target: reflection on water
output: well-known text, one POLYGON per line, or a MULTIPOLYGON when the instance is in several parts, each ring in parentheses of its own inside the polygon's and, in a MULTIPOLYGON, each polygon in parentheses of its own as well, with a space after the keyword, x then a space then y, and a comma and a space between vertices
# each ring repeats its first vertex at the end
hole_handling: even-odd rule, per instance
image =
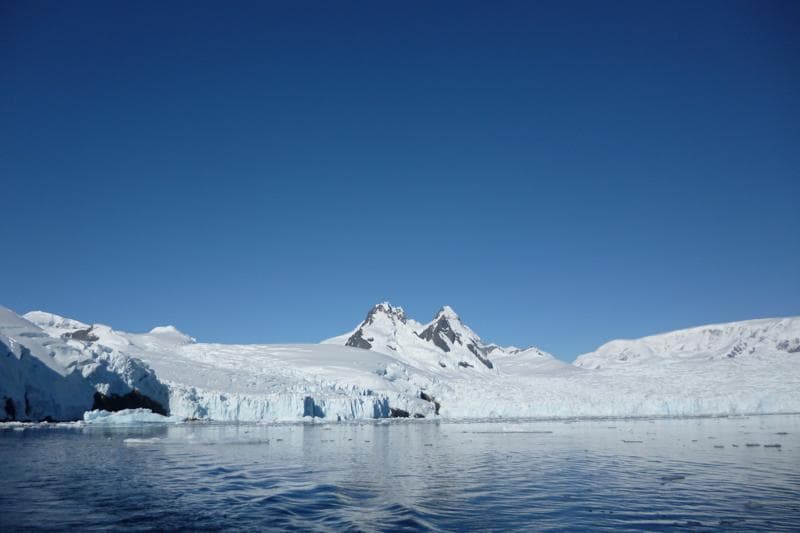
POLYGON ((429 421, 400 421, 352 424, 240 425, 191 424, 165 427, 0 430, 0 529, 90 527, 245 529, 282 528, 379 530, 405 528, 496 530, 540 528, 729 529, 798 530, 800 519, 800 415, 718 419, 495 422, 452 423, 429 421))

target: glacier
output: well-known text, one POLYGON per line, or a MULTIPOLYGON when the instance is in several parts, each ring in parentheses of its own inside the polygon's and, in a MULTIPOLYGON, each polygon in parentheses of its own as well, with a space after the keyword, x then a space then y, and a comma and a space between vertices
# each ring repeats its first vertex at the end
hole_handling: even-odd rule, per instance
POLYGON ((91 326, 44 313, 31 313, 29 318, 64 334, 51 335, 44 329, 0 306, 0 405, 7 419, 34 421, 50 420, 59 421, 81 419, 84 412, 100 404, 123 403, 141 397, 145 404, 158 410, 168 404, 169 388, 157 378, 154 370, 140 360, 97 342, 91 326))
POLYGON ((126 333, 101 324, 89 324, 38 310, 21 316, 0 306, 0 419, 25 421, 68 420, 96 420, 102 410, 151 409, 150 417, 170 415, 169 420, 203 420, 249 422, 293 421, 306 419, 349 420, 396 417, 437 418, 556 418, 591 417, 716 416, 762 413, 800 413, 800 317, 755 320, 699 327, 631 340, 612 341, 568 364, 537 348, 506 347, 484 341, 447 305, 425 324, 409 318, 402 309, 385 302, 373 307, 362 322, 349 332, 317 344, 231 345, 199 342, 172 326, 161 326, 144 333, 126 333))

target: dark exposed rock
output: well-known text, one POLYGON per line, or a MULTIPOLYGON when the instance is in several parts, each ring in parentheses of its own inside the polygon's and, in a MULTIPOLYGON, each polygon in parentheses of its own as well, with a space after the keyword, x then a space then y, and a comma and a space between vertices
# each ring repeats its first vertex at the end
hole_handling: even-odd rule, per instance
POLYGON ((740 342, 735 345, 727 355, 728 358, 734 358, 744 352, 747 346, 747 342, 740 342))
POLYGON ((362 329, 358 329, 347 341, 345 344, 347 346, 369 350, 372 346, 368 340, 363 337, 363 333, 362 329))
POLYGON ((800 353, 800 339, 796 338, 792 341, 788 340, 784 340, 778 343, 776 347, 778 350, 785 351, 789 353, 800 353))
POLYGON ((421 339, 432 342, 438 347, 444 351, 449 352, 450 348, 444 338, 449 339, 451 343, 461 343, 460 338, 452 329, 447 318, 441 315, 438 320, 420 333, 417 334, 421 339))
POLYGON ((493 365, 491 361, 486 357, 484 353, 482 353, 476 345, 472 343, 468 343, 467 347, 481 362, 490 369, 492 369, 493 365))
POLYGON ((472 368, 475 367, 471 364, 467 362, 463 361, 459 361, 458 365, 461 367, 466 368, 472 368))
POLYGON ((446 364, 440 361, 439 364, 442 368, 446 368, 446 364))
POLYGON ((138 390, 134 390, 124 395, 113 394, 109 395, 105 395, 99 392, 95 392, 94 397, 93 410, 103 410, 113 412, 128 409, 144 408, 149 409, 153 412, 161 415, 168 416, 168 411, 160 403, 142 394, 138 390))
POLYGON ((410 416, 409 412, 402 409, 396 408, 390 408, 390 417, 395 418, 407 418, 410 416))
POLYGON ((16 420, 16 408, 12 399, 7 397, 6 398, 4 407, 6 415, 5 420, 12 420, 10 421, 16 420))
POLYGON ((96 342, 100 338, 92 332, 93 327, 89 327, 89 328, 66 333, 62 335, 62 338, 76 340, 84 342, 96 342))
POLYGON ((425 416, 424 414, 416 413, 414 414, 414 418, 425 418, 425 416))

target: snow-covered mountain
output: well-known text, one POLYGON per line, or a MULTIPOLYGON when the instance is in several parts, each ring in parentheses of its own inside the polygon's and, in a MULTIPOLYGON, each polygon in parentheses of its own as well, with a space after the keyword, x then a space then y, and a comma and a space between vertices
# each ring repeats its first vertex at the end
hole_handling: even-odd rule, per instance
POLYGON ((536 348, 522 350, 486 343, 447 306, 425 325, 408 318, 402 309, 386 303, 376 305, 353 331, 316 345, 230 345, 201 343, 171 326, 157 327, 146 333, 126 333, 101 324, 89 324, 43 312, 31 312, 22 317, 0 307, 0 419, 35 420, 50 418, 57 420, 80 419, 85 409, 157 406, 177 417, 231 421, 295 420, 311 417, 339 420, 395 416, 490 417, 673 416, 800 412, 800 318, 769 319, 694 328, 636 340, 614 341, 567 364, 536 348))
POLYGON ((475 368, 486 370, 494 369, 492 358, 516 354, 528 350, 534 351, 543 357, 553 357, 533 347, 523 350, 486 343, 464 323, 451 307, 443 306, 429 323, 423 324, 407 317, 402 308, 383 302, 373 307, 362 322, 351 332, 323 341, 323 344, 334 344, 366 349, 394 356, 406 362, 424 368, 435 369, 437 365, 442 368, 475 368))

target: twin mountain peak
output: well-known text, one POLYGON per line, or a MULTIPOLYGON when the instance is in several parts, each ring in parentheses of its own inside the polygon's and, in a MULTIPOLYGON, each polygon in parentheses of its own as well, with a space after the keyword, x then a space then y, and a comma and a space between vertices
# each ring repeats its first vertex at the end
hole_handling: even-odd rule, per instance
POLYGON ((383 302, 376 305, 370 310, 362 323, 350 334, 325 341, 353 347, 372 350, 388 354, 406 356, 412 358, 424 357, 430 361, 430 357, 434 356, 440 366, 445 367, 449 365, 473 369, 476 365, 492 370, 495 366, 489 356, 508 355, 523 351, 513 347, 503 347, 485 342, 465 324, 451 307, 445 306, 438 311, 432 321, 424 324, 409 318, 401 307, 394 306, 387 302, 383 302))

